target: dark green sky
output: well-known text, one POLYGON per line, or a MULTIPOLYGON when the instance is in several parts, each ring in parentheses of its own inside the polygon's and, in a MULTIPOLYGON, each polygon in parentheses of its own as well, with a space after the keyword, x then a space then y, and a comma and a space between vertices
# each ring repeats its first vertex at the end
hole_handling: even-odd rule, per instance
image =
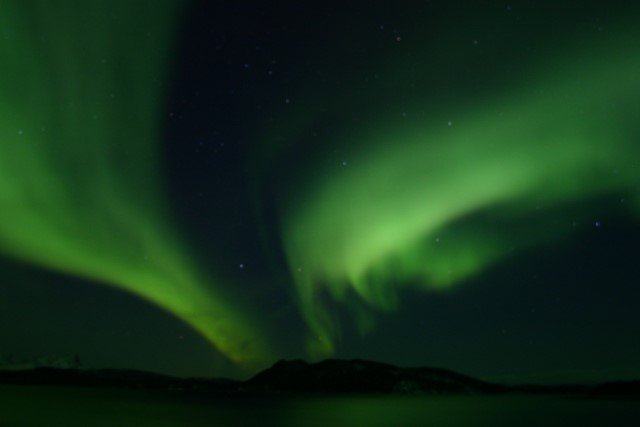
POLYGON ((640 178, 640 53, 639 8, 622 2, 473 1, 309 3, 96 1, 89 4, 0 1, 0 177, 0 336, 3 352, 24 356, 79 353, 88 366, 130 367, 186 375, 244 376, 281 358, 359 357, 406 365, 441 366, 488 378, 549 381, 588 380, 640 376, 640 328, 637 251, 640 178))

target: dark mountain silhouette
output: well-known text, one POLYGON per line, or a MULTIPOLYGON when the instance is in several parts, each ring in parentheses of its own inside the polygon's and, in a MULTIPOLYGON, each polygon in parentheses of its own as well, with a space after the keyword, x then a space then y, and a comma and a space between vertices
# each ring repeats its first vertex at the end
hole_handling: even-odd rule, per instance
POLYGON ((142 389, 181 390, 233 392, 241 382, 228 379, 204 379, 194 378, 184 379, 145 371, 108 369, 90 370, 47 368, 38 368, 24 371, 0 371, 0 384, 64 386, 91 387, 135 388, 142 389))
POLYGON ((316 363, 308 363, 302 360, 280 361, 246 381, 238 381, 227 379, 178 378, 144 371, 104 369, 97 370, 79 369, 40 368, 25 370, 0 371, 0 384, 128 388, 171 391, 187 393, 224 395, 228 396, 288 394, 448 394, 558 394, 584 397, 625 396, 640 397, 640 381, 629 381, 611 382, 595 385, 531 385, 509 386, 491 383, 444 369, 423 367, 419 368, 406 368, 365 360, 341 360, 331 359, 316 363))
POLYGON ((640 380, 636 380, 634 381, 626 381, 610 382, 606 383, 596 386, 592 393, 595 395, 606 395, 610 396, 619 395, 627 395, 640 396, 640 380))
POLYGON ((387 364, 363 360, 339 360, 332 359, 313 364, 310 364, 302 360, 280 361, 270 368, 259 373, 248 381, 246 385, 257 390, 294 392, 299 393, 307 392, 324 393, 428 393, 432 394, 449 393, 501 393, 507 391, 506 387, 481 381, 449 370, 430 368, 402 368, 387 364))

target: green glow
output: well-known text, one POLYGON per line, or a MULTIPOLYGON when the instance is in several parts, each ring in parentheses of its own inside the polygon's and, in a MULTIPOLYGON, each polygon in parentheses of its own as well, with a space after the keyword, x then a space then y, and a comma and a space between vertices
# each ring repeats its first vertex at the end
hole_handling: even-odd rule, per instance
MULTIPOLYGON (((636 194, 640 183, 638 129, 640 106, 640 52, 635 44, 638 34, 632 33, 603 44, 582 42, 582 47, 568 48, 554 59, 539 59, 518 85, 492 97, 456 107, 454 117, 439 113, 389 118, 370 107, 371 93, 352 91, 357 100, 340 103, 325 96, 324 103, 314 98, 314 110, 338 111, 339 117, 349 117, 351 111, 364 111, 369 116, 345 137, 344 146, 351 147, 349 167, 326 169, 292 206, 285 207, 283 225, 286 250, 302 311, 313 333, 308 349, 319 357, 332 352, 338 328, 321 294, 328 293, 334 300, 382 309, 395 308, 397 287, 408 285, 442 291, 517 250, 571 233, 571 223, 559 223, 536 212, 536 204, 547 208, 611 194, 636 194), (491 228, 472 218, 486 212, 498 219, 491 228), (511 223, 518 224, 518 234, 499 226, 511 223)), ((292 137, 303 131, 307 118, 293 117, 289 123, 299 123, 301 127, 287 130, 292 137)), ((365 330, 368 326, 366 311, 358 311, 357 320, 365 330)), ((429 101, 421 100, 408 111, 420 111, 429 101)), ((590 213, 577 211, 576 216, 585 224, 590 213)), ((384 106, 384 96, 376 104, 384 106)))
POLYGON ((178 8, 178 1, 94 0, 84 2, 39 0, 26 2, 17 0, 0 2, 0 238, 0 251, 19 259, 114 286, 137 295, 166 309, 198 330, 222 352, 237 362, 258 363, 269 355, 256 323, 236 304, 207 284, 190 263, 187 250, 174 234, 162 196, 159 120, 164 101, 165 73, 169 42, 178 8))

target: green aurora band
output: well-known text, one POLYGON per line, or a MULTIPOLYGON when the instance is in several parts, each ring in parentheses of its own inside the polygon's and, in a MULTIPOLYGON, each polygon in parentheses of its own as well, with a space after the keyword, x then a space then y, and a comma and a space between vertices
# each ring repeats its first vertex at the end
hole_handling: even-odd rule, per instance
POLYGON ((0 1, 0 187, 0 250, 9 256, 59 271, 91 279, 137 295, 167 310, 193 327, 232 360, 249 366, 269 360, 269 351, 256 322, 235 302, 203 278, 189 262, 188 251, 174 234, 162 194, 160 129, 169 47, 178 10, 178 1, 91 0, 83 1, 0 1))
MULTIPOLYGON (((520 79, 503 91, 457 106, 454 118, 430 104, 430 99, 420 96, 419 85, 411 99, 422 99, 407 111, 430 111, 426 114, 390 115, 387 106, 397 101, 391 87, 372 91, 353 82, 349 98, 340 91, 333 96, 319 93, 301 95, 294 99, 313 99, 313 105, 298 106, 299 111, 329 112, 336 117, 357 116, 342 133, 344 139, 335 145, 347 148, 348 167, 330 166, 320 173, 315 169, 295 201, 282 207, 282 227, 290 271, 296 283, 299 306, 312 332, 307 347, 311 354, 319 358, 332 353, 340 336, 339 315, 331 301, 347 303, 362 333, 372 326, 372 309, 392 310, 397 304, 397 292, 402 286, 435 291, 445 290, 520 250, 567 236, 573 229, 571 220, 593 225, 594 213, 579 208, 600 197, 622 196, 631 203, 637 203, 640 175, 640 66, 639 33, 621 31, 619 38, 600 42, 582 39, 579 44, 563 46, 555 56, 536 59, 520 79), (571 208, 571 215, 553 216, 553 207, 571 208)), ((288 123, 297 125, 275 131, 271 138, 301 140, 317 118, 311 115, 291 113, 288 123)), ((386 69, 386 79, 397 83, 411 66, 386 69)), ((384 63, 402 64, 401 59, 385 58, 384 63)), ((424 75, 434 73, 424 65, 424 75)), ((443 111, 453 110, 445 104, 443 111)), ((414 64, 421 61, 414 55, 414 64)))

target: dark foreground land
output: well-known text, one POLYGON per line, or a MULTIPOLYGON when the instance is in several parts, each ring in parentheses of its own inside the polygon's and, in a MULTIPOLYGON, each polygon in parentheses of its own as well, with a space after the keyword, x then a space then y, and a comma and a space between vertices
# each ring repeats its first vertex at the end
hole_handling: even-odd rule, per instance
POLYGON ((640 426, 640 382, 622 382, 591 386, 506 386, 488 383, 447 370, 428 368, 401 368, 376 362, 329 360, 315 365, 300 361, 282 361, 245 382, 226 380, 182 379, 137 371, 40 369, 16 372, 0 372, 0 427, 51 426, 172 426, 305 426, 542 426, 640 426))
POLYGON ((417 368, 404 368, 382 363, 364 360, 342 360, 330 359, 317 363, 311 364, 301 360, 280 361, 246 381, 223 379, 179 378, 142 371, 105 369, 97 370, 42 368, 22 371, 0 371, 0 384, 12 385, 92 387, 131 389, 162 390, 191 395, 208 394, 230 397, 294 395, 320 394, 325 395, 357 394, 394 395, 491 395, 514 394, 558 394, 585 397, 619 396, 640 397, 640 381, 622 381, 591 385, 523 385, 509 386, 483 381, 445 369, 423 367, 417 368))

